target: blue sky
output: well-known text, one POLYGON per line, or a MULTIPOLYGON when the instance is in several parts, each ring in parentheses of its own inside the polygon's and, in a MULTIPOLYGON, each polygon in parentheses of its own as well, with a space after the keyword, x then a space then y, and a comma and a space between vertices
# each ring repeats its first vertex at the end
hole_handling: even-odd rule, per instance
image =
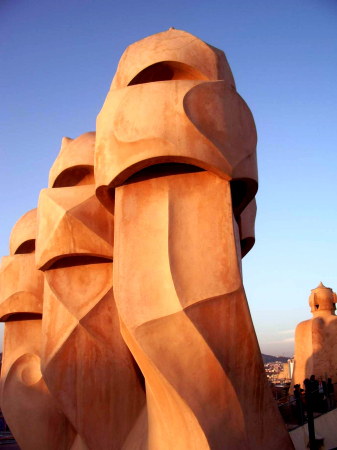
POLYGON ((95 129, 95 121, 108 90, 120 56, 128 45, 144 37, 173 27, 186 30, 207 42, 225 51, 236 81, 237 89, 251 108, 258 130, 259 191, 257 196, 258 212, 256 227, 256 245, 243 261, 244 282, 253 319, 263 353, 293 355, 293 331, 297 323, 310 317, 308 297, 321 280, 325 285, 337 289, 336 257, 337 251, 336 229, 337 217, 335 180, 337 131, 337 2, 333 0, 249 0, 155 1, 59 0, 55 2, 16 0, 1 0, 0 5, 0 96, 1 100, 0 119, 0 255, 8 255, 8 240, 12 226, 21 215, 37 205, 39 191, 47 185, 49 169, 58 153, 63 136, 74 137, 95 129))

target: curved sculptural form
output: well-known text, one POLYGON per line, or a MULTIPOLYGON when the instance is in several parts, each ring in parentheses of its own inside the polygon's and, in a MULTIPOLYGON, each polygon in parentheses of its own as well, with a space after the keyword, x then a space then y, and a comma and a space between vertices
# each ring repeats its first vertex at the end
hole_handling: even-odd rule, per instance
MULTIPOLYGON (((121 59, 109 93, 97 120, 95 175, 98 199, 115 216, 114 265, 114 290, 123 336, 145 378, 148 420, 148 450, 222 449, 289 449, 293 447, 271 394, 242 284, 241 259, 254 244, 255 196, 257 188, 256 133, 253 117, 248 107, 236 91, 233 77, 224 53, 212 47, 186 32, 172 29, 130 45, 121 59)), ((143 448, 135 435, 123 448, 130 450, 143 448)))
MULTIPOLYGON (((186 32, 171 29, 132 44, 123 55, 106 100, 97 120, 97 133, 86 133, 75 139, 63 138, 60 152, 50 171, 49 187, 41 191, 38 208, 26 214, 14 227, 10 241, 10 256, 3 258, 0 270, 0 319, 5 322, 4 356, 1 380, 1 407, 22 450, 158 450, 289 449, 293 447, 270 391, 243 287, 241 260, 253 248, 257 190, 256 133, 253 115, 236 90, 234 79, 224 53, 186 32)), ((321 286, 314 294, 313 306, 321 308, 316 327, 333 327, 335 316, 323 314, 331 305, 330 290, 321 286)))
POLYGON ((40 366, 40 357, 43 295, 43 273, 38 271, 35 266, 36 209, 25 214, 14 226, 10 239, 10 256, 2 257, 0 272, 0 320, 5 322, 3 358, 1 377, 1 407, 5 418, 11 430, 22 450, 67 450, 71 449, 76 437, 75 431, 52 397, 42 377, 40 366))
POLYGON ((312 290, 309 299, 309 303, 313 317, 310 319, 302 322, 296 327, 295 336, 295 342, 294 371, 292 381, 292 385, 297 384, 303 385, 303 381, 308 378, 313 374, 317 377, 321 375, 324 380, 326 374, 332 378, 333 382, 337 382, 337 360, 336 356, 337 344, 337 319, 335 312, 336 294, 329 288, 320 283, 318 287, 312 290))
POLYGON ((96 198, 93 172, 95 133, 87 133, 74 140, 64 137, 60 153, 50 172, 49 188, 41 191, 38 209, 39 220, 36 255, 37 267, 44 271, 45 279, 42 343, 42 372, 47 385, 80 436, 77 449, 120 449, 136 422, 145 404, 145 396, 142 376, 120 333, 119 319, 113 295, 113 236, 114 230, 113 217, 96 198))

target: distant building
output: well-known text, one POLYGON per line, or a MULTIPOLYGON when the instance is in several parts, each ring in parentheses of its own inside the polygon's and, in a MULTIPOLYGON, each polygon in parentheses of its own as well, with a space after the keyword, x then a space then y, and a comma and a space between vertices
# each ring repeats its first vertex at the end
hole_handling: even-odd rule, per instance
POLYGON ((287 362, 288 366, 289 378, 291 379, 293 377, 294 367, 294 358, 289 358, 287 362))

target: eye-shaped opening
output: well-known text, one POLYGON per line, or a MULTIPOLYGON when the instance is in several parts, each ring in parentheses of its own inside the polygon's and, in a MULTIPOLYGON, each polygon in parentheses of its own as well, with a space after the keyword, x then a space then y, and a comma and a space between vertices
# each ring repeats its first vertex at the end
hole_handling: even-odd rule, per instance
POLYGON ((112 260, 108 258, 96 256, 88 255, 71 255, 56 259, 52 264, 48 266, 47 270, 56 269, 60 269, 69 267, 89 265, 96 264, 108 263, 112 263, 112 260))
POLYGON ((146 180, 173 175, 201 172, 205 170, 197 166, 185 163, 171 162, 165 163, 160 163, 152 165, 140 170, 128 178, 123 184, 130 184, 146 180))
POLYGON ((36 313, 31 313, 24 312, 20 313, 11 313, 5 316, 1 317, 1 321, 4 322, 14 322, 18 321, 37 320, 41 320, 42 318, 42 314, 36 313))
POLYGON ((209 80, 203 73, 192 67, 186 64, 180 62, 170 61, 163 61, 154 64, 144 69, 139 73, 130 81, 129 86, 154 82, 174 80, 209 80))
POLYGON ((82 166, 78 166, 69 168, 60 173, 54 182, 52 188, 70 187, 74 186, 94 184, 95 183, 94 178, 94 170, 93 166, 84 165, 82 166))
POLYGON ((19 246, 15 252, 15 254, 26 254, 33 253, 35 250, 35 239, 31 239, 26 241, 25 241, 19 246))

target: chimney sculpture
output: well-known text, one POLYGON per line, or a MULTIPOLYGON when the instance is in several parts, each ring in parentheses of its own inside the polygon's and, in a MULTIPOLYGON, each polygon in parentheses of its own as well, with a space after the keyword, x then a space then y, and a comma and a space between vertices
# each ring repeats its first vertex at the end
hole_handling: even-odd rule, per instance
MULTIPOLYGON (((148 419, 148 450, 222 449, 289 449, 293 447, 271 394, 242 283, 241 260, 254 244, 255 196, 257 190, 256 133, 253 117, 248 107, 236 91, 234 79, 224 53, 184 31, 171 29, 142 40, 128 47, 121 59, 106 100, 97 119, 95 166, 96 193, 101 202, 115 216, 114 265, 114 291, 123 336, 145 378, 148 419)), ((142 449, 135 435, 131 444, 122 449, 142 449)))
MULTIPOLYGON (((255 197, 257 189, 256 132, 253 117, 248 107, 236 91, 234 79, 224 53, 186 32, 171 29, 132 44, 123 55, 106 100, 97 120, 97 133, 86 133, 75 139, 64 138, 60 153, 50 171, 49 188, 41 190, 36 224, 36 211, 29 212, 15 225, 11 238, 11 256, 3 258, 0 273, 0 319, 5 322, 4 358, 1 385, 2 409, 22 450, 44 449, 87 450, 183 450, 264 449, 287 450, 293 447, 270 391, 243 287, 241 261, 254 245, 255 197)), ((317 293, 312 305, 326 305, 317 293)), ((318 318, 325 323, 329 320, 321 314, 318 318)))
POLYGON ((41 191, 38 208, 38 231, 36 257, 37 266, 44 272, 45 279, 42 343, 42 371, 46 384, 79 435, 73 450, 120 450, 143 408, 145 401, 142 376, 120 333, 119 320, 113 293, 113 217, 96 199, 93 172, 95 133, 87 133, 74 140, 64 137, 60 153, 50 171, 49 188, 41 191))
POLYGON ((1 377, 1 409, 11 430, 22 450, 70 450, 75 439, 76 433, 50 393, 42 377, 40 366, 40 357, 43 295, 43 273, 38 271, 35 266, 36 209, 27 212, 15 225, 10 236, 10 256, 2 257, 0 272, 0 320, 5 322, 3 357, 1 377))
MULTIPOLYGON (((295 384, 299 384, 303 387, 303 381, 312 375, 325 377, 325 374, 332 378, 333 382, 337 382, 337 318, 335 315, 336 294, 331 289, 326 287, 320 282, 319 286, 311 291, 309 302, 313 316, 311 319, 302 322, 296 327, 295 336, 295 342, 294 371, 291 387, 295 384)), ((291 394, 293 389, 290 389, 291 394)))

